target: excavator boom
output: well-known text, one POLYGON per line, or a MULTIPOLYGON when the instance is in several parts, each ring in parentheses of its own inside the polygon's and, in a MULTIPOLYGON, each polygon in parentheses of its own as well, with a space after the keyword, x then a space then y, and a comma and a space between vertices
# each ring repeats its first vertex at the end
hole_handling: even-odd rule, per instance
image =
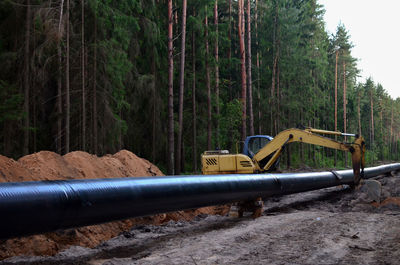
POLYGON ((340 132, 321 130, 311 128, 301 129, 292 128, 281 132, 275 136, 273 140, 262 148, 253 158, 257 171, 268 171, 282 151, 283 147, 287 144, 295 142, 299 142, 316 145, 352 153, 352 161, 355 180, 356 185, 359 181, 365 165, 365 160, 364 156, 365 152, 365 142, 362 136, 351 134, 344 134, 340 132), (347 143, 339 142, 333 139, 325 137, 319 134, 321 134, 355 136, 356 140, 351 143, 347 143), (275 154, 271 158, 267 159, 271 154, 275 154))

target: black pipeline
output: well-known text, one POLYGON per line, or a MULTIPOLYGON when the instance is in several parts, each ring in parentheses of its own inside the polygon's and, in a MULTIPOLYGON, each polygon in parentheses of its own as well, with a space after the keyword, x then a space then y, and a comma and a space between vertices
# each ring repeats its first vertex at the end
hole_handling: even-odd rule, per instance
MULTIPOLYGON (((335 172, 291 173, 283 174, 213 175, 175 176, 144 178, 99 179, 85 180, 51 181, 4 183, 0 183, 0 239, 4 239, 94 224, 123 219, 173 211, 254 199, 260 197, 309 191, 333 186, 353 183, 353 173, 351 169, 335 172)), ((393 164, 364 169, 366 178, 394 171, 400 170, 400 164, 393 164)))

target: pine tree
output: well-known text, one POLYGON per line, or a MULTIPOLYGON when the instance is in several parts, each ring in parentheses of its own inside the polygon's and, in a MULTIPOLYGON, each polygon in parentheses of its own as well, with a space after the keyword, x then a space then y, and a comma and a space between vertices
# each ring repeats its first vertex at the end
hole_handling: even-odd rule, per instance
POLYGON ((29 60, 30 56, 30 45, 31 23, 31 5, 30 0, 26 0, 26 20, 25 39, 24 62, 24 110, 25 114, 24 121, 24 141, 23 154, 26 155, 29 153, 29 141, 30 111, 29 113, 30 107, 30 69, 29 64, 30 64, 29 60))
POLYGON ((82 150, 85 151, 86 149, 86 105, 85 76, 85 34, 84 29, 85 25, 84 21, 85 17, 85 11, 84 0, 81 0, 81 64, 82 86, 82 150))
POLYGON ((220 84, 219 75, 219 38, 218 33, 219 35, 218 24, 218 0, 215 0, 214 9, 214 22, 216 34, 215 45, 215 50, 214 48, 215 56, 215 85, 216 105, 216 117, 217 115, 216 122, 216 144, 218 148, 220 147, 219 138, 220 138, 219 125, 220 114, 219 97, 220 92, 219 89, 219 82, 220 84))
POLYGON ((66 112, 65 123, 65 153, 69 153, 70 147, 70 108, 71 110, 70 101, 70 0, 66 0, 66 53, 66 57, 65 76, 66 80, 65 89, 66 90, 65 95, 66 99, 65 100, 66 104, 65 108, 66 108, 65 114, 66 112))
POLYGON ((244 25, 244 0, 238 0, 238 30, 240 51, 239 52, 240 56, 241 70, 241 90, 242 112, 242 122, 241 137, 244 142, 247 134, 246 126, 247 128, 246 122, 247 114, 246 105, 247 97, 246 92, 247 94, 246 75, 246 62, 245 49, 244 38, 245 34, 244 25))
POLYGON ((58 64, 57 87, 57 152, 58 154, 62 154, 62 49, 61 51, 62 29, 63 12, 64 4, 64 0, 61 0, 60 9, 59 23, 58 28, 57 54, 58 58, 58 64))
POLYGON ((211 98, 211 88, 210 79, 209 58, 209 52, 208 31, 208 9, 206 4, 205 9, 205 18, 204 22, 205 30, 205 59, 206 77, 207 99, 207 118, 208 122, 207 131, 207 149, 211 151, 212 137, 212 112, 211 107, 212 109, 211 98))
POLYGON ((248 40, 247 49, 247 71, 248 83, 247 81, 248 88, 247 86, 249 101, 249 131, 250 135, 254 135, 254 124, 253 103, 253 99, 252 78, 252 66, 251 39, 251 1, 247 0, 247 42, 248 40))
POLYGON ((173 61, 173 19, 172 0, 168 0, 168 174, 173 175, 175 174, 174 161, 174 124, 173 103, 173 66, 174 68, 173 61))
POLYGON ((181 27, 182 25, 181 40, 181 48, 180 71, 180 75, 179 102, 178 122, 179 124, 177 141, 176 162, 176 174, 180 176, 181 170, 182 147, 183 115, 183 107, 184 89, 185 67, 185 62, 186 30, 186 19, 187 1, 183 0, 182 9, 182 20, 181 27))

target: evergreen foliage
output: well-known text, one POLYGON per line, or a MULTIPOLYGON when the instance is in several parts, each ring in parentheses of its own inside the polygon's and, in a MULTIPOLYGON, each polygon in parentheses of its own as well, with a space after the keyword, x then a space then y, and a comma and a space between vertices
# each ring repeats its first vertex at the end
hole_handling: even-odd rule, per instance
MULTIPOLYGON (((164 170, 167 165, 167 133, 168 117, 167 102, 168 94, 167 1, 121 0, 70 0, 70 18, 66 21, 66 1, 31 0, 30 16, 26 15, 28 11, 25 0, 0 1, 0 153, 15 158, 23 155, 24 131, 29 131, 29 152, 48 150, 64 152, 65 148, 57 149, 58 136, 65 143, 66 79, 65 73, 66 53, 66 23, 70 25, 70 93, 71 107, 70 150, 87 150, 98 155, 128 149, 154 162, 164 170), (82 147, 82 75, 86 75, 86 135, 87 143, 82 147), (85 49, 81 50, 82 22, 84 26, 85 49), (26 32, 29 42, 29 58, 25 58, 26 32), (24 98, 25 81, 29 84, 29 99, 24 98), (81 3, 85 8, 85 22, 81 21, 81 3), (26 99, 30 103, 28 113, 23 110, 26 99), (57 113, 58 101, 61 96, 61 113, 57 113), (61 76, 61 95, 56 89, 61 76), (26 23, 29 17, 31 27, 27 32, 26 23), (28 118, 29 126, 25 129, 24 117, 28 118), (86 66, 84 73, 81 66, 82 57, 86 66), (58 132, 57 121, 61 122, 62 131, 58 132)), ((378 160, 398 160, 400 148, 400 99, 392 99, 381 85, 370 78, 360 83, 356 81, 360 71, 352 54, 353 43, 344 25, 338 25, 336 33, 329 37, 323 21, 324 8, 315 0, 259 0, 255 20, 256 1, 251 1, 252 27, 252 71, 254 126, 256 133, 273 135, 282 130, 300 125, 330 130, 334 130, 335 66, 338 51, 338 130, 344 130, 344 105, 346 106, 347 132, 363 134, 367 143, 367 164, 374 163, 378 160), (346 103, 344 96, 344 84, 346 89, 346 103)), ((182 159, 182 171, 195 171, 193 163, 207 147, 208 106, 207 102, 206 65, 211 69, 212 135, 212 148, 228 149, 234 152, 241 138, 242 110, 239 42, 238 37, 238 1, 218 1, 218 31, 213 19, 214 0, 189 1, 187 11, 185 86, 183 110, 182 159), (193 141, 192 85, 194 80, 195 85, 196 127, 196 149, 193 141), (208 40, 210 52, 206 53, 204 16, 208 16, 208 40), (219 88, 218 101, 214 89, 216 81, 214 70, 219 63, 219 88), (218 36, 219 60, 215 59, 214 46, 218 36)), ((318 147, 295 144, 287 150, 290 154, 282 156, 281 165, 297 166, 303 164, 312 166, 333 167, 334 151, 318 147)), ((174 29, 174 110, 175 134, 178 130, 179 66, 182 1, 173 1, 174 29)), ((344 166, 344 154, 338 153, 338 166, 344 166)))

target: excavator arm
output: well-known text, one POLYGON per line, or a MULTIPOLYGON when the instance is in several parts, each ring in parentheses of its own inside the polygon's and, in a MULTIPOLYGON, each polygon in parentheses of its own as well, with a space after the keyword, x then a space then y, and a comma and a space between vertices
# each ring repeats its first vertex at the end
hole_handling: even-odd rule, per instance
POLYGON ((321 130, 310 128, 303 129, 288 129, 281 132, 277 135, 252 158, 254 162, 257 170, 261 172, 267 171, 273 165, 280 155, 285 145, 294 142, 299 142, 317 145, 329 148, 350 152, 352 156, 352 160, 355 184, 358 184, 363 172, 365 164, 365 160, 364 156, 365 152, 365 142, 363 137, 351 134, 346 134, 339 132, 321 130), (330 138, 325 137, 319 134, 324 134, 346 136, 355 136, 356 138, 353 143, 344 143, 336 141, 330 138))

